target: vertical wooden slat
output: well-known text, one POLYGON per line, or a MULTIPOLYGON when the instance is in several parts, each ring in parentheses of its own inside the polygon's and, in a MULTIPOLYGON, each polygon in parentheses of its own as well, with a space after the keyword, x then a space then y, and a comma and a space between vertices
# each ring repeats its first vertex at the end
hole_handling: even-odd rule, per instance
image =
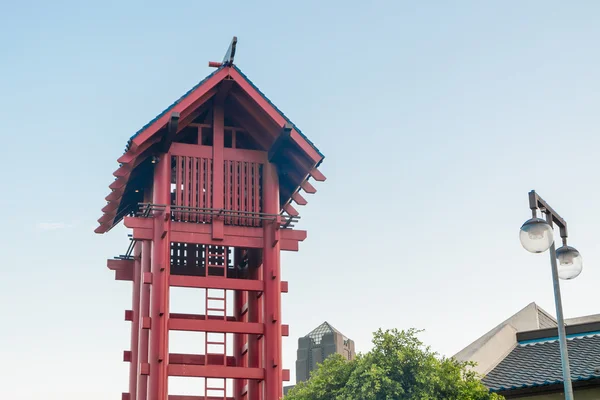
POLYGON ((233 224, 237 226, 238 222, 237 213, 235 213, 238 209, 237 205, 238 203, 238 162, 236 161, 232 161, 233 169, 233 186, 232 184, 233 190, 232 209, 234 212, 233 224))
MULTIPOLYGON (((212 208, 213 206, 213 198, 212 194, 213 184, 213 160, 211 159, 207 159, 207 175, 206 182, 207 180, 206 189, 206 198, 207 208, 212 208)), ((208 215, 208 220, 212 222, 212 217, 208 215)))
MULTIPOLYGON (((224 195, 225 199, 224 203, 224 207, 226 210, 230 210, 230 200, 231 196, 230 193, 231 189, 230 180, 230 169, 231 161, 225 159, 224 164, 225 172, 224 177, 225 181, 224 190, 224 195)), ((225 224, 231 224, 231 219, 228 215, 225 219, 225 224)))
MULTIPOLYGON (((189 192, 188 183, 189 185, 188 172, 189 172, 188 163, 189 157, 186 156, 182 157, 183 164, 182 173, 183 171, 182 188, 182 206, 186 207, 190 205, 188 200, 189 196, 189 192)), ((182 220, 187 221, 189 212, 185 211, 182 214, 182 220)))
MULTIPOLYGON (((205 208, 205 193, 204 189, 205 181, 205 161, 202 157, 199 160, 199 185, 198 189, 199 191, 199 195, 198 200, 199 198, 198 207, 201 208, 205 208)), ((206 220, 205 215, 201 214, 199 219, 203 222, 207 221, 206 220)))
MULTIPOLYGON (((254 165, 254 207, 253 211, 255 212, 259 212, 260 196, 260 191, 259 193, 260 188, 259 186, 260 180, 259 182, 260 176, 260 164, 256 163, 254 165)), ((255 226, 260 226, 260 220, 256 218, 255 222, 255 226)))
MULTIPOLYGON (((246 162, 244 167, 245 169, 245 186, 244 184, 245 190, 245 211, 251 211, 251 206, 250 208, 251 200, 250 196, 251 192, 251 173, 250 168, 252 163, 246 162)), ((253 216, 247 213, 248 217, 246 220, 246 225, 250 227, 253 220, 253 216)))
MULTIPOLYGON (((240 187, 239 198, 239 209, 240 211, 244 211, 244 193, 245 173, 244 168, 245 162, 241 162, 239 163, 240 167, 240 182, 239 189, 240 187)), ((244 214, 240 213, 239 225, 245 225, 246 220, 244 214)))
MULTIPOLYGON (((176 156, 176 176, 175 205, 180 207, 181 203, 181 156, 176 156)), ((178 220, 180 219, 180 213, 176 211, 175 215, 175 219, 178 220)))
MULTIPOLYGON (((192 162, 191 169, 192 173, 191 174, 191 207, 198 208, 197 202, 198 192, 197 182, 198 162, 199 159, 195 157, 191 157, 191 164, 192 162)), ((198 214, 194 213, 191 216, 191 221, 197 222, 197 218, 198 214)))

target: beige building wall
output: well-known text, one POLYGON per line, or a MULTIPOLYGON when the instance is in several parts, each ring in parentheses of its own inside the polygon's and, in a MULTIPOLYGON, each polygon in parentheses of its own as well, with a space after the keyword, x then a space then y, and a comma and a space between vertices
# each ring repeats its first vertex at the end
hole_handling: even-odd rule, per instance
POLYGON ((532 303, 527 306, 459 352, 453 357, 459 361, 472 361, 478 364, 472 369, 479 374, 484 375, 493 369, 517 344, 516 335, 517 332, 527 331, 556 326, 556 322, 553 317, 548 314, 534 303, 532 303))
MULTIPOLYGON (((595 388, 591 389, 583 389, 579 390, 575 389, 574 395, 577 400, 600 400, 600 388, 595 388)), ((554 394, 544 394, 532 396, 524 397, 516 397, 510 399, 519 400, 564 400, 564 393, 556 393, 554 394)))

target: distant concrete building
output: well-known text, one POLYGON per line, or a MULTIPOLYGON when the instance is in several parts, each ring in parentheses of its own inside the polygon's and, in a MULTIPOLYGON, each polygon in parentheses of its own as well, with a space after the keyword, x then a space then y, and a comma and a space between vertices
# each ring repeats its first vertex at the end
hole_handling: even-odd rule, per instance
MULTIPOLYGON (((345 359, 352 360, 355 356, 355 343, 331 326, 328 322, 324 322, 304 337, 299 338, 298 343, 296 366, 296 383, 307 381, 310 376, 310 372, 316 369, 318 364, 323 362, 329 356, 336 353, 341 354, 345 359)), ((288 386, 283 389, 285 394, 294 386, 288 386)))

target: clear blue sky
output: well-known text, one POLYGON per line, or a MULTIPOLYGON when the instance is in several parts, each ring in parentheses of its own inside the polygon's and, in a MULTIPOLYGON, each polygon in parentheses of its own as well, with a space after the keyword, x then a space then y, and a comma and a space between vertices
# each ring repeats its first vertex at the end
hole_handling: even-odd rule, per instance
POLYGON ((4 308, 0 326, 0 399, 25 400, 117 399, 127 387, 127 365, 121 362, 121 352, 129 347, 129 324, 123 321, 123 310, 130 307, 130 288, 106 270, 106 259, 126 251, 126 230, 120 227, 101 237, 93 233, 119 156, 129 136, 210 72, 206 62, 221 59, 233 34, 239 37, 237 64, 317 145, 327 157, 321 169, 329 178, 301 211, 309 237, 298 252, 283 255, 284 279, 290 280, 290 293, 284 296, 284 321, 291 325, 291 337, 284 341, 285 366, 293 370, 297 339, 325 320, 356 341, 358 350, 369 350, 371 333, 378 328, 426 328, 421 338, 441 353, 451 355, 533 300, 554 314, 548 255, 528 255, 518 243, 518 227, 529 215, 526 192, 534 187, 570 222, 571 242, 584 256, 584 273, 576 280, 562 285, 566 317, 600 313, 597 292, 600 275, 598 191, 600 104, 598 3, 590 0, 567 4, 560 1, 468 1, 446 2, 350 1, 250 2, 60 1, 4 2, 0 8, 0 111, 5 189, 0 199, 5 228, 0 232, 3 278, 0 282, 0 301, 4 308))

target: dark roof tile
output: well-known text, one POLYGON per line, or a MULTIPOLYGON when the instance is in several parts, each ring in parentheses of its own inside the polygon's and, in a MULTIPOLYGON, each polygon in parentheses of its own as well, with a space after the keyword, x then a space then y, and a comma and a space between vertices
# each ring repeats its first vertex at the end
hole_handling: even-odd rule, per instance
MULTIPOLYGON (((529 343, 521 343, 483 379, 483 383, 493 391, 500 391, 563 383, 560 355, 558 340, 553 339, 548 341, 529 343)), ((600 333, 591 335, 569 338, 567 342, 572 377, 573 381, 600 378, 600 333)))

